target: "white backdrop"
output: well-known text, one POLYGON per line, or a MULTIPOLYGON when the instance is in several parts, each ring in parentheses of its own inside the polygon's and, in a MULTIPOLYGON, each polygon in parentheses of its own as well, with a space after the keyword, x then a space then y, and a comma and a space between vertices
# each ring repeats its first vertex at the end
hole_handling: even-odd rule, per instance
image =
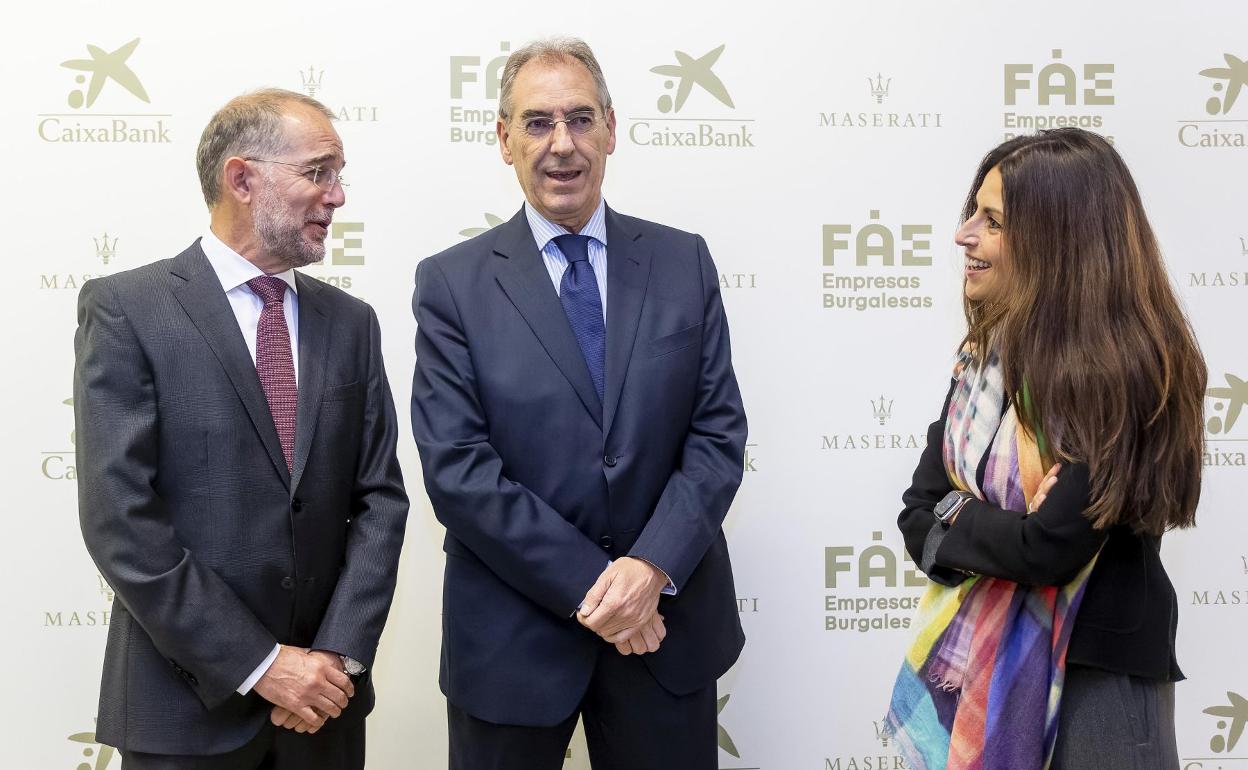
MULTIPOLYGON (((557 33, 581 35, 597 50, 615 100, 620 134, 604 191, 617 210, 702 233, 718 264, 751 431, 746 478, 727 522, 747 647, 720 685, 721 768, 857 770, 904 767, 878 731, 922 579, 904 557, 894 520, 929 423, 938 413, 960 331, 959 253, 950 241, 975 164, 1002 137, 1039 125, 1082 124, 1112 136, 1135 174, 1210 366, 1208 453, 1198 531, 1168 536, 1163 551, 1180 598, 1178 732, 1185 770, 1248 767, 1248 739, 1238 739, 1247 693, 1248 526, 1242 517, 1248 477, 1247 385, 1248 223, 1242 181, 1248 168, 1248 93, 1226 110, 1248 73, 1227 66, 1248 59, 1248 6, 1240 0, 1147 6, 1137 2, 1016 4, 885 2, 731 4, 511 5, 495 0, 429 9, 380 3, 219 3, 177 13, 164 3, 69 0, 8 13, 4 76, 4 210, 19 216, 6 238, 14 290, 0 309, 10 373, 0 385, 9 418, 1 455, 12 535, 0 547, 7 694, 0 706, 7 767, 100 770, 121 766, 92 737, 110 594, 83 548, 77 522, 70 395, 76 294, 83 280, 175 255, 207 226, 193 163, 199 133, 214 109, 243 90, 276 85, 314 94, 339 114, 352 185, 334 226, 329 259, 308 271, 369 301, 379 310, 392 385, 405 426, 413 360, 410 291, 416 262, 515 212, 521 193, 492 140, 498 71, 507 52, 535 37, 557 33), (89 100, 89 74, 63 65, 137 41, 127 60, 147 99, 110 80, 89 100), (673 102, 678 78, 651 71, 678 62, 679 52, 710 64, 728 99, 695 85, 678 110, 673 102)), ((433 768, 445 765, 445 706, 437 687, 442 533, 423 494, 416 448, 405 433, 399 447, 413 504, 397 594, 376 667, 379 704, 369 726, 370 767, 433 768)), ((587 768, 582 742, 575 742, 568 768, 587 768)))

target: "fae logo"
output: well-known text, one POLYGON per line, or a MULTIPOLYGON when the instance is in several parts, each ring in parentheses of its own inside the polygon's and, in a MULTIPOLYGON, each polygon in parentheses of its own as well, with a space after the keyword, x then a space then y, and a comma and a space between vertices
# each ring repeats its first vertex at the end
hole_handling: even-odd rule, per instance
POLYGON ((931 246, 932 225, 928 224, 903 224, 891 227, 882 223, 880 209, 870 209, 867 224, 823 224, 822 229, 822 264, 825 269, 821 277, 823 308, 831 310, 898 310, 929 309, 933 307, 932 295, 921 292, 923 276, 932 265, 931 246))
POLYGON ((326 240, 326 258, 311 264, 306 270, 309 276, 328 284, 344 290, 351 291, 358 272, 346 268, 361 267, 365 265, 365 260, 363 236, 365 227, 363 222, 335 222, 330 225, 330 231, 326 240))
POLYGON ((36 133, 42 141, 55 144, 167 144, 172 141, 167 114, 133 113, 133 103, 151 104, 151 99, 130 62, 141 40, 136 38, 110 52, 95 44, 87 44, 86 48, 90 58, 71 59, 61 62, 60 67, 77 73, 73 79, 75 85, 66 98, 71 113, 44 113, 37 116, 36 133), (117 112, 97 112, 95 108, 102 98, 109 109, 124 110, 117 112))
POLYGON ((1004 106, 1030 108, 1028 112, 1005 111, 1003 118, 1006 140, 1028 131, 1071 126, 1097 131, 1112 143, 1113 137, 1104 133, 1105 109, 1114 105, 1113 80, 1115 65, 1111 63, 1092 63, 1073 65, 1063 62, 1063 49, 1052 49, 1052 61, 1039 68, 1030 63, 1008 63, 1004 65, 1004 106))
POLYGON ((627 133, 629 140, 636 145, 648 147, 681 147, 693 149, 720 148, 755 148, 754 135, 751 130, 752 118, 724 117, 724 109, 735 110, 736 105, 724 82, 713 70, 726 48, 724 43, 697 58, 681 50, 673 51, 675 62, 651 67, 650 72, 664 77, 662 87, 664 92, 657 97, 656 107, 661 116, 632 118, 627 133), (684 111, 689 105, 696 105, 697 115, 684 111))
POLYGON ((499 54, 487 57, 458 55, 450 57, 449 65, 450 105, 449 109, 450 139, 451 144, 482 144, 492 147, 498 142, 495 127, 498 116, 497 110, 503 70, 510 53, 510 43, 502 40, 499 44, 499 54))
POLYGON ((1230 53, 1223 53, 1223 60, 1226 66, 1209 68, 1199 71, 1198 75, 1206 79, 1214 94, 1205 100, 1205 112, 1211 117, 1207 119, 1180 120, 1177 139, 1181 146, 1200 150, 1241 149, 1248 147, 1248 119, 1233 116, 1232 111, 1238 102, 1243 88, 1248 87, 1248 62, 1230 53))
POLYGON ((829 546, 824 548, 825 588, 836 592, 825 595, 825 631, 854 631, 862 633, 908 629, 911 623, 911 615, 918 606, 922 588, 927 586, 927 578, 913 566, 913 561, 904 548, 895 549, 883 543, 883 531, 872 531, 871 536, 872 544, 860 550, 852 545, 829 546))

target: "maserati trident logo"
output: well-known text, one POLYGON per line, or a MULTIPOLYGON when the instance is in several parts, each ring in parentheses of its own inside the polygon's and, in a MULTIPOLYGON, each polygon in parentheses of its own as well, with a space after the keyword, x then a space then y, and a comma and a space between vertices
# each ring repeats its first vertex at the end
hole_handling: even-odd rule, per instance
POLYGON ((115 237, 110 241, 106 231, 101 238, 93 238, 95 244, 97 256, 101 259, 104 265, 108 265, 111 259, 116 256, 116 245, 119 238, 115 237))
POLYGON ((878 402, 872 400, 873 415, 879 422, 881 426, 885 425, 887 421, 891 418, 891 412, 894 401, 890 399, 885 404, 885 397, 881 395, 878 402))
POLYGON ((883 79, 882 74, 877 74, 877 78, 873 83, 870 77, 867 78, 871 94, 876 100, 877 104, 882 104, 884 99, 888 96, 891 78, 886 81, 883 79))

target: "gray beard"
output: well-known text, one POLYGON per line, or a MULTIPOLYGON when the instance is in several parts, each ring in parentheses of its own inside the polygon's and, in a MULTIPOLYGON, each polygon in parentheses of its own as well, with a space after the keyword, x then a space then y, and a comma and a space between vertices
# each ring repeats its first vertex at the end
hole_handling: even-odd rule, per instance
POLYGON ((280 261, 285 269, 299 268, 323 260, 325 251, 323 242, 311 242, 303 236, 304 219, 297 217, 278 197, 267 183, 258 193, 253 212, 255 232, 266 252, 280 261))

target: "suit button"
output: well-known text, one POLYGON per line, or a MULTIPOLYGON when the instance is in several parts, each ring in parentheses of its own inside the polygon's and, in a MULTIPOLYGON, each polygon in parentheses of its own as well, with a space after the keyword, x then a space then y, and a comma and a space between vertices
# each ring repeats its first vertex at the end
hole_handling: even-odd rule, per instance
POLYGON ((296 513, 302 512, 303 507, 303 502, 298 498, 294 498, 291 502, 291 510, 296 513))
POLYGON ((609 535, 605 535, 600 538, 599 542, 601 547, 609 550, 613 545, 613 538, 609 535))
POLYGON ((618 461, 617 456, 611 455, 606 455, 603 460, 604 464, 608 467, 615 467, 618 461))
POLYGON ((281 583, 281 587, 287 590, 293 590, 296 584, 294 579, 290 576, 282 577, 281 583))

